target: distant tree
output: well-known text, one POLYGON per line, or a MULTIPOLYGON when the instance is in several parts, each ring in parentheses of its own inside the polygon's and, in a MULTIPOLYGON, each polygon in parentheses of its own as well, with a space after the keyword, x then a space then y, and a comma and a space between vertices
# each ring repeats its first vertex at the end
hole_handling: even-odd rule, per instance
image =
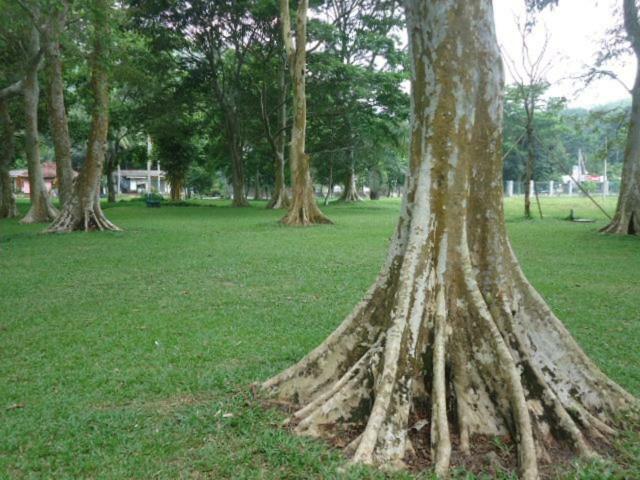
MULTIPOLYGON (((636 77, 631 92, 632 102, 631 113, 627 135, 620 190, 616 211, 612 222, 601 230, 606 233, 628 235, 640 235, 640 20, 638 14, 638 5, 635 0, 623 0, 623 7, 624 29, 628 41, 635 56, 636 64, 636 77)), ((614 41, 612 49, 604 53, 599 63, 615 56, 620 52, 619 41, 614 41)))
POLYGON ((526 18, 522 22, 518 22, 521 44, 521 57, 516 61, 505 55, 505 63, 515 81, 515 92, 524 109, 524 133, 523 138, 527 151, 524 173, 522 179, 524 183, 524 218, 531 218, 531 185, 534 178, 536 158, 537 154, 536 147, 536 127, 535 116, 545 101, 544 95, 549 86, 547 79, 548 72, 552 64, 548 51, 549 35, 545 35, 545 40, 538 52, 533 53, 529 44, 530 35, 535 25, 535 19, 532 13, 528 13, 526 18))
POLYGON ((73 195, 60 214, 48 229, 48 232, 68 232, 76 230, 120 230, 107 219, 100 206, 99 189, 105 157, 109 116, 109 99, 108 72, 110 57, 111 36, 110 19, 113 7, 112 0, 91 0, 88 6, 88 14, 91 18, 93 42, 93 49, 91 57, 91 88, 93 96, 91 127, 87 144, 87 157, 74 184, 73 195))
POLYGON ((167 178, 170 184, 171 192, 171 200, 176 201, 182 200, 182 193, 186 186, 187 178, 187 174, 191 165, 196 159, 197 151, 193 143, 193 131, 191 127, 185 120, 177 118, 174 115, 171 122, 164 124, 162 129, 158 129, 153 132, 154 143, 154 147, 157 157, 166 172, 167 178))
POLYGON ((280 0, 280 19, 293 91, 293 103, 292 107, 293 125, 291 130, 290 161, 292 180, 292 193, 291 204, 287 213, 281 221, 285 225, 302 226, 331 222, 320 210, 317 205, 311 175, 309 155, 305 152, 306 142, 307 109, 306 90, 306 80, 307 16, 309 4, 308 0, 302 0, 298 1, 295 28, 295 45, 293 38, 289 2, 288 0, 280 0))

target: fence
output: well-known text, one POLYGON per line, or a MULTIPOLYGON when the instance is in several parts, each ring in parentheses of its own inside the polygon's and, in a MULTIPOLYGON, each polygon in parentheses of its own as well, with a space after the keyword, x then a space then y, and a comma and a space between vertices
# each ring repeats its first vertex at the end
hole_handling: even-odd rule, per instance
MULTIPOLYGON (((580 183, 582 190, 572 181, 565 183, 551 180, 549 181, 532 181, 530 189, 531 195, 535 192, 541 196, 584 196, 583 189, 591 195, 608 196, 618 196, 620 185, 620 181, 594 182, 588 181, 580 183)), ((524 195, 525 186, 525 182, 507 180, 504 184, 504 196, 511 197, 519 195, 524 195)))

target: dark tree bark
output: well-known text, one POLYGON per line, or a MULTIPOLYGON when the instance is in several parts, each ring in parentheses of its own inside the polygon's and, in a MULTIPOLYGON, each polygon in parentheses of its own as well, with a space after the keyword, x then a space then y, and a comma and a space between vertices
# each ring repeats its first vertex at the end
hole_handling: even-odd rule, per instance
POLYGON ((62 70, 62 62, 60 44, 60 37, 65 25, 66 12, 68 8, 67 0, 63 0, 59 8, 55 8, 51 14, 45 27, 43 37, 47 79, 47 94, 49 117, 55 153, 57 178, 60 203, 63 207, 71 198, 73 186, 73 173, 71 153, 71 144, 68 127, 68 123, 64 99, 64 86, 62 70))
POLYGON ((296 40, 294 48, 291 30, 291 24, 288 0, 280 0, 280 6, 281 20, 283 32, 283 39, 286 48, 293 89, 293 123, 290 148, 290 162, 292 173, 292 194, 291 205, 287 214, 281 221, 284 225, 299 226, 332 223, 320 210, 316 203, 310 169, 310 157, 305 153, 306 141, 306 85, 305 81, 306 59, 306 40, 308 0, 301 0, 297 6, 297 15, 295 36, 296 40))
POLYGON ((350 441, 346 449, 356 462, 399 468, 417 454, 431 462, 438 476, 445 477, 454 451, 456 458, 471 457, 475 442, 489 443, 493 436, 509 436, 522 480, 538 480, 538 462, 551 462, 580 455, 590 457, 609 449, 621 411, 639 406, 637 400, 609 379, 590 361, 523 274, 507 238, 502 203, 502 108, 503 76, 491 0, 407 0, 406 15, 412 66, 412 117, 409 177, 401 214, 385 267, 363 300, 326 341, 293 366, 263 384, 265 394, 295 407, 291 422, 299 434, 350 441))
POLYGON ((94 16, 92 20, 94 28, 93 49, 91 61, 92 72, 91 83, 94 105, 93 103, 92 119, 87 148, 87 156, 78 176, 74 183, 73 194, 58 217, 49 228, 47 232, 68 232, 76 230, 120 230, 107 219, 100 207, 99 190, 106 150, 109 116, 108 51, 110 38, 109 19, 111 11, 111 0, 93 0, 94 16))
POLYGON ((533 178, 533 173, 535 161, 534 131, 533 126, 533 111, 526 106, 527 114, 526 134, 527 148, 527 158, 525 167, 524 182, 524 214, 525 218, 530 219, 532 218, 531 211, 531 182, 533 178))
POLYGON ((0 218, 14 218, 18 216, 15 198, 12 189, 12 183, 9 172, 15 155, 15 141, 14 137, 15 133, 14 126, 10 115, 8 101, 0 97, 0 197, 0 218))
POLYGON ((279 99, 278 120, 278 132, 274 139, 270 128, 266 109, 263 101, 263 116, 266 120, 267 135, 273 150, 274 154, 275 187, 271 198, 267 205, 267 209, 274 209, 289 208, 290 202, 286 189, 285 176, 285 157, 287 112, 286 54, 281 63, 279 74, 279 89, 280 95, 279 99))
POLYGON ((182 200, 182 191, 184 187, 184 179, 179 178, 172 176, 169 178, 170 186, 170 191, 171 189, 170 196, 171 200, 177 202, 182 200))
POLYGON ((627 135, 620 190, 616 211, 613 220, 602 231, 606 233, 628 235, 640 235, 640 23, 638 17, 638 9, 634 0, 624 0, 624 22, 626 31, 638 63, 635 80, 632 90, 632 105, 630 122, 627 135))
MULTIPOLYGON (((24 103, 25 125, 25 147, 29 178, 31 206, 27 214, 20 222, 25 224, 46 222, 50 222, 57 216, 58 212, 53 206, 46 188, 43 176, 43 171, 40 159, 38 124, 39 85, 38 78, 39 62, 29 64, 24 81, 22 91, 24 103)), ((40 49, 40 36, 38 31, 34 26, 31 31, 28 46, 29 58, 36 58, 40 49)))
POLYGON ((120 137, 116 136, 113 142, 113 149, 108 149, 106 156, 104 168, 107 181, 107 187, 108 203, 116 203, 118 193, 116 183, 113 178, 113 175, 117 168, 119 160, 120 146, 120 137))

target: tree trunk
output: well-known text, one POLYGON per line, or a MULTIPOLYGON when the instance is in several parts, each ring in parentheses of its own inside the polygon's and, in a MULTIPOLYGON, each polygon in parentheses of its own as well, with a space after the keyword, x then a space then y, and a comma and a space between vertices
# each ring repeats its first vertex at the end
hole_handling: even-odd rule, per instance
POLYGON ((526 127, 527 155, 527 159, 525 168, 524 183, 524 214, 525 218, 530 219, 532 218, 531 211, 531 182, 533 178, 533 171, 535 159, 534 140, 534 132, 532 123, 532 119, 528 118, 526 127))
POLYGON ((169 180, 170 180, 170 187, 171 191, 170 194, 171 201, 178 202, 182 200, 182 192, 184 181, 181 179, 171 176, 169 180))
POLYGON ((280 95, 279 99, 278 126, 279 130, 276 138, 275 145, 276 149, 274 153, 275 159, 275 187, 272 197, 267 205, 267 209, 275 209, 288 208, 290 204, 289 198, 286 190, 285 177, 285 148, 286 144, 287 108, 286 102, 287 98, 286 65, 286 58, 282 61, 279 73, 279 89, 280 95))
MULTIPOLYGON (((27 214, 20 222, 26 224, 52 221, 57 216, 58 212, 53 206, 46 188, 43 176, 43 171, 40 159, 38 125, 38 111, 39 93, 38 74, 39 64, 30 64, 25 76, 23 90, 25 121, 25 147, 28 169, 31 205, 27 214)), ((30 58, 35 58, 40 47, 38 30, 33 26, 30 36, 28 48, 30 58)))
POLYGON ((415 454, 431 463, 439 477, 447 474, 453 450, 460 462, 474 454, 470 445, 490 444, 493 436, 506 436, 517 448, 514 453, 521 479, 538 479, 538 461, 548 462, 576 455, 593 455, 596 448, 608 448, 620 411, 637 405, 637 401, 603 374, 589 360, 522 273, 507 238, 503 215, 501 143, 503 74, 495 32, 491 0, 407 0, 406 11, 412 66, 412 118, 409 178, 399 221, 384 269, 363 300, 327 340, 298 363, 261 385, 268 395, 297 408, 291 420, 299 434, 350 441, 347 449, 354 461, 389 467, 401 466, 415 454))
POLYGON ((108 59, 108 48, 110 40, 109 20, 111 8, 110 0, 93 0, 94 12, 93 24, 94 28, 91 87, 94 102, 92 114, 92 121, 88 142, 86 159, 74 184, 73 193, 70 199, 64 207, 62 212, 49 228, 48 232, 68 232, 76 230, 120 230, 105 217, 100 205, 99 190, 106 150, 109 114, 108 59))
POLYGON ((0 135, 0 218, 14 218, 18 216, 15 198, 12 189, 12 183, 9 171, 15 155, 15 136, 14 126, 10 115, 8 101, 0 98, 0 124, 1 128, 0 135))
MULTIPOLYGON (((357 177, 355 171, 355 167, 354 162, 352 157, 352 159, 346 180, 344 183, 344 189, 342 194, 339 200, 346 202, 356 202, 362 200, 358 193, 357 188, 357 177)), ((353 152, 349 153, 353 158, 353 152)))
MULTIPOLYGON (((607 233, 628 235, 640 235, 640 63, 638 63, 634 85, 632 89, 632 106, 630 122, 627 135, 620 190, 616 211, 612 222, 600 231, 607 233)), ((638 10, 634 0, 624 0, 624 9, 625 28, 636 57, 637 62, 640 62, 640 25, 638 21, 638 10)))
POLYGON ((306 94, 305 90, 306 50, 306 39, 308 0, 301 0, 297 7, 296 34, 296 42, 294 50, 291 35, 291 25, 288 0, 280 0, 280 5, 283 34, 283 38, 287 51, 293 87, 293 123, 290 148, 290 162, 292 173, 292 194, 291 205, 287 214, 281 221, 284 225, 301 226, 326 223, 332 223, 319 209, 316 202, 310 171, 310 157, 305 153, 306 137, 306 94))
POLYGON ((65 18, 67 7, 67 2, 63 0, 61 9, 57 9, 50 16, 49 22, 44 31, 44 46, 47 77, 47 93, 49 116, 56 160, 56 170, 60 203, 63 207, 71 197, 73 188, 73 173, 71 153, 71 148, 66 111, 64 101, 64 89, 60 43, 60 36, 65 24, 65 18))
POLYGON ((330 199, 331 199, 333 192, 334 188, 333 179, 333 157, 332 155, 329 161, 329 167, 328 188, 327 195, 325 196, 324 203, 325 206, 328 205, 330 199))
POLYGON ((246 207, 250 205, 248 203, 245 183, 244 164, 242 152, 242 148, 238 140, 237 132, 234 125, 228 123, 232 164, 232 185, 233 193, 232 206, 237 207, 246 207))

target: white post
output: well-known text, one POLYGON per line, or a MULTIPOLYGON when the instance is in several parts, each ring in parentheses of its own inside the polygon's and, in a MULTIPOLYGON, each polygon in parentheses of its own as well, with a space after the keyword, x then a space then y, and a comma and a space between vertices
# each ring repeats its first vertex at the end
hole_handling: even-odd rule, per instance
POLYGON ((530 195, 536 196, 535 195, 535 184, 533 180, 530 181, 529 189, 530 195))
POLYGON ((119 164, 117 166, 117 185, 116 196, 119 196, 121 191, 121 168, 119 164))
POLYGON ((568 184, 568 195, 571 196, 573 195, 573 180, 570 180, 568 184))
POLYGON ((147 162, 147 181, 146 192, 149 193, 151 192, 151 162, 149 159, 147 162))
POLYGON ((551 180, 549 182, 549 196, 553 196, 554 194, 554 182, 555 181, 551 180))
POLYGON ((514 191, 514 181, 512 180, 507 180, 507 197, 513 197, 514 191))
POLYGON ((605 197, 609 195, 609 184, 607 176, 607 158, 605 155, 604 164, 603 185, 602 191, 603 193, 603 197, 605 197))
POLYGON ((162 193, 161 190, 161 186, 160 175, 161 171, 160 166, 160 162, 158 159, 157 166, 157 189, 158 193, 162 193))
POLYGON ((151 163, 152 147, 152 143, 151 136, 147 134, 147 184, 146 189, 147 193, 151 193, 151 163))

